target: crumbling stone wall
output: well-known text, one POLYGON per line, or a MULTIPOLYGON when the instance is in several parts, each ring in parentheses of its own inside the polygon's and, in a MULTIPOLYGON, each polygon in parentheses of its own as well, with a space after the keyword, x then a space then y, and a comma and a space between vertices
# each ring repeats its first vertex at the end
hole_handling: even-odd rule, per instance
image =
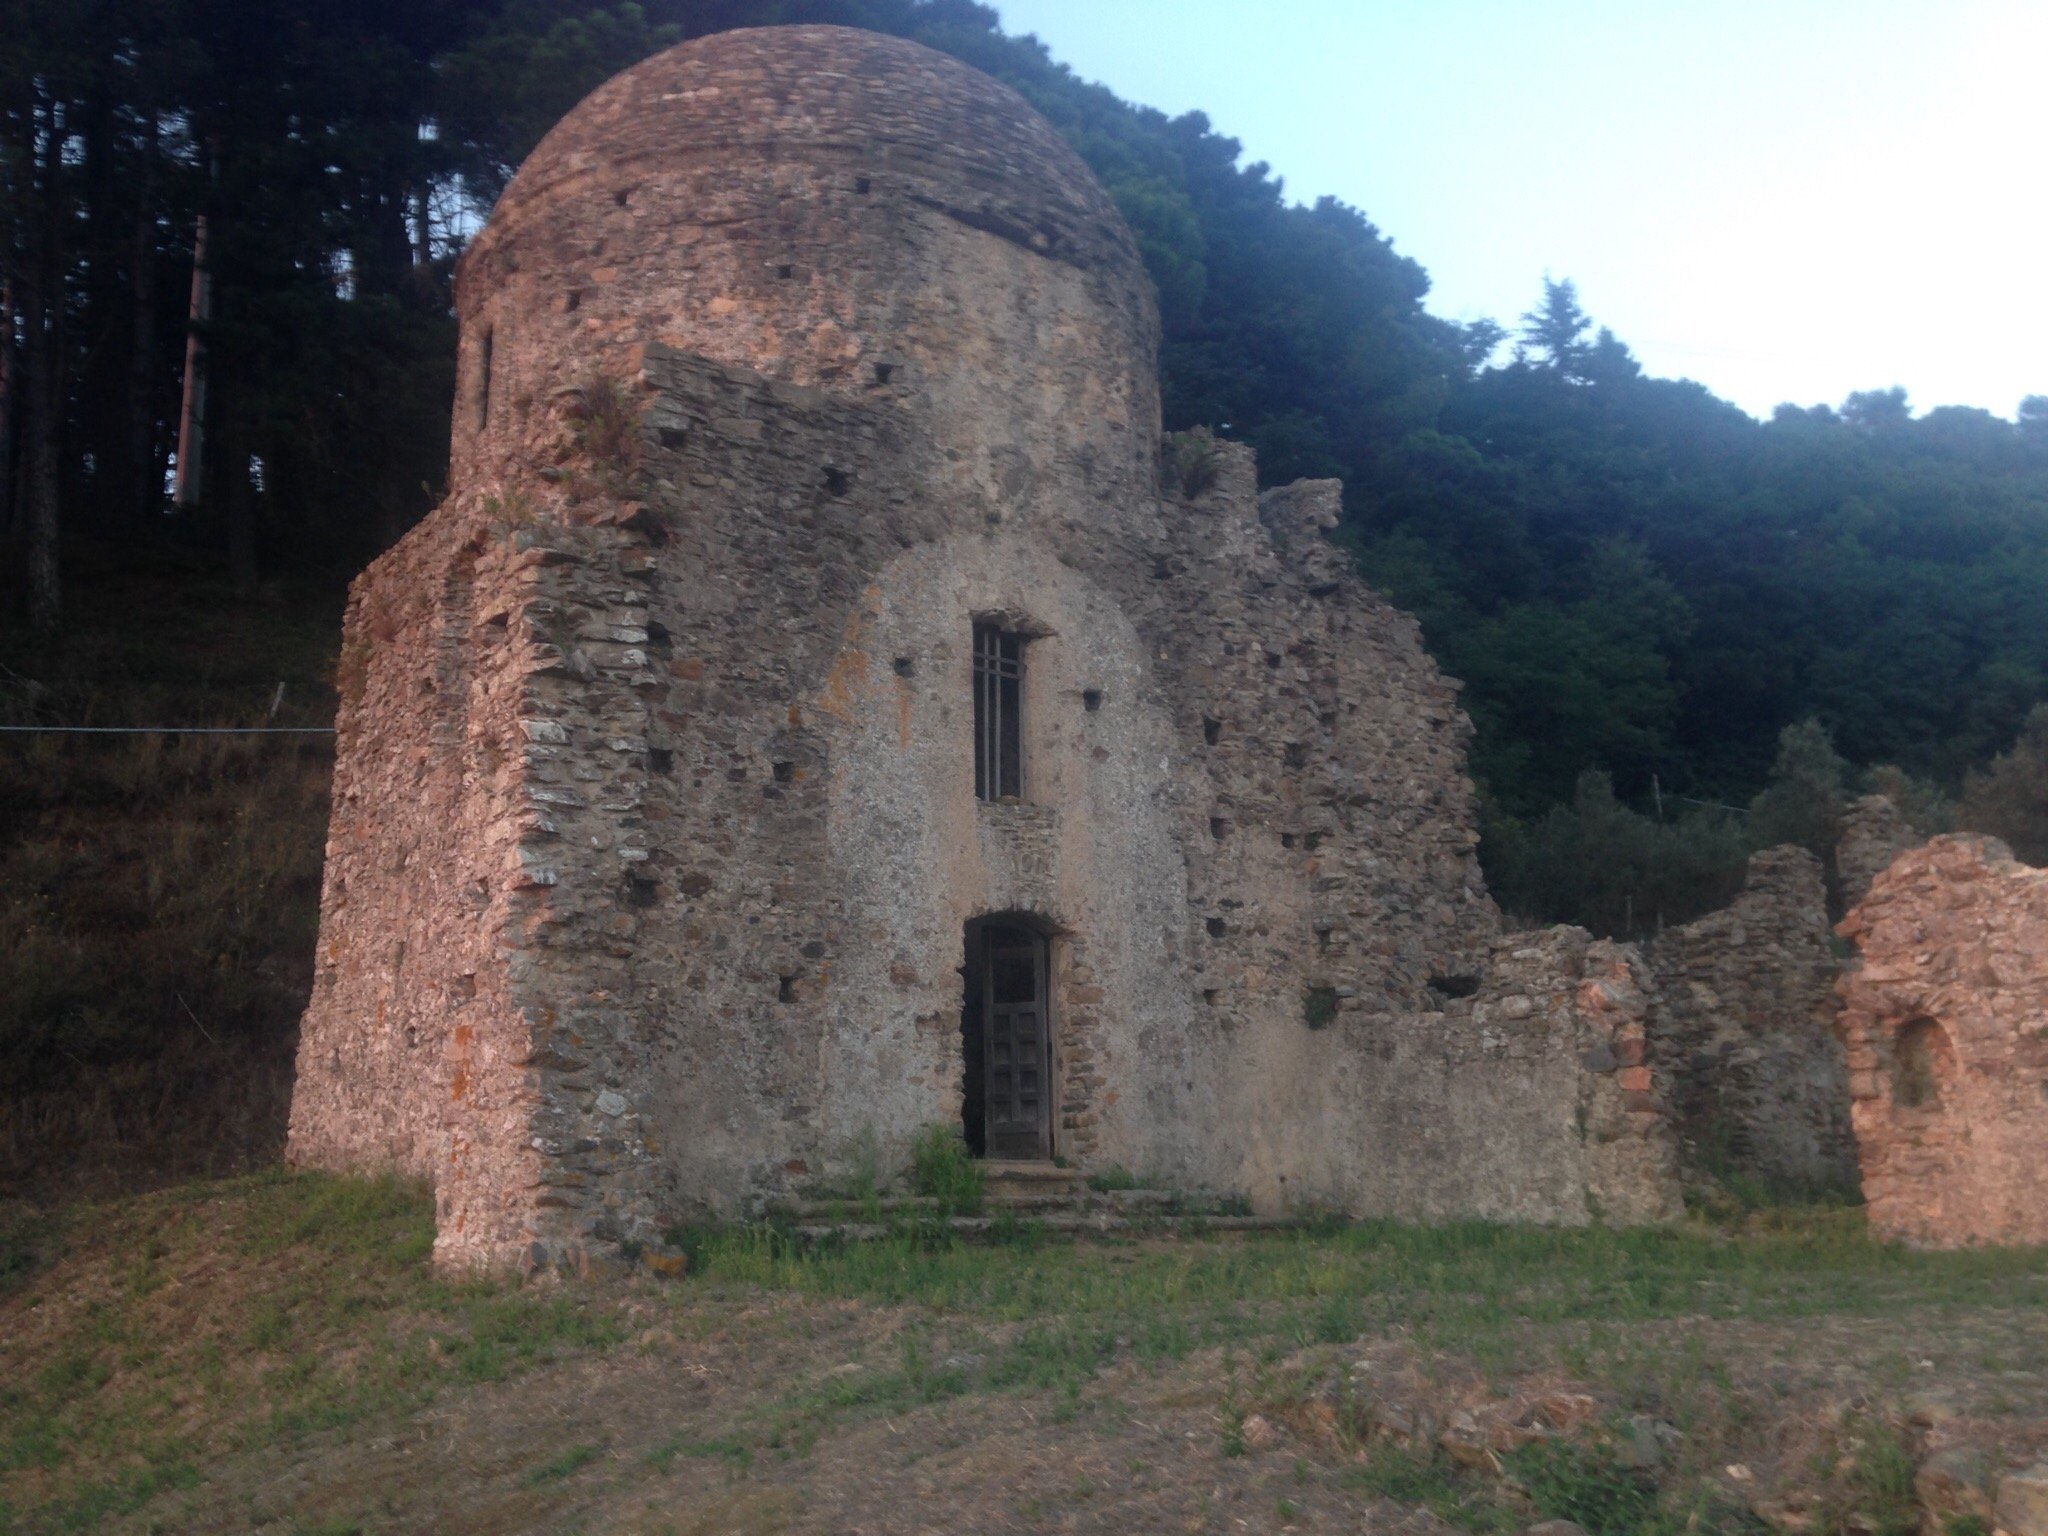
POLYGON ((1277 1206, 1293 1200, 1420 1222, 1474 1218, 1570 1224, 1641 1224, 1673 1219, 1683 1211, 1665 1083, 1645 1049, 1650 980, 1635 948, 1562 927, 1497 937, 1481 953, 1476 975, 1446 980, 1463 997, 1440 994, 1427 1012, 1344 1010, 1323 1033, 1294 1032, 1274 1039, 1261 1081, 1274 1100, 1269 1112, 1251 1117, 1262 1140, 1249 1193, 1277 1206))
POLYGON ((339 721, 350 792, 323 911, 324 976, 306 1018, 290 1150, 300 1161, 425 1165, 443 1191, 446 1260, 577 1266, 695 1211, 732 1212, 960 1118, 962 930, 970 919, 1010 913, 1050 931, 1057 1153, 1078 1164, 1349 1209, 1573 1221, 1669 1209, 1669 1129, 1630 1035, 1632 969, 1566 935, 1497 948, 1498 917, 1478 875, 1467 723, 1410 620, 1360 584, 1327 540, 1340 488, 1317 481, 1259 494, 1247 449, 1183 442, 1162 492, 1153 300, 1129 233, 1077 158, 1017 97, 940 54, 865 32, 807 27, 718 34, 647 60, 586 100, 524 166, 460 270, 461 372, 450 501, 357 582, 346 645, 368 656, 373 684, 339 721), (970 634, 986 618, 1026 633, 1024 793, 1014 804, 974 796, 970 634), (439 987, 476 988, 478 1032, 386 958, 401 943, 439 987), (392 1046, 378 1005, 406 1010, 417 1046, 392 1046), (348 1123, 356 1106, 389 1098, 382 1121, 348 1123))
POLYGON ((504 623, 537 572, 534 553, 516 539, 475 539, 459 519, 425 523, 382 559, 380 581, 357 584, 338 666, 340 737, 350 745, 336 765, 310 1026, 302 1040, 289 1135, 299 1160, 332 1167, 389 1166, 436 1180, 444 1242, 516 1241, 540 1167, 529 1141, 533 1093, 527 1077, 528 1021, 494 935, 516 922, 522 891, 504 872, 514 861, 522 808, 518 785, 520 669, 505 641, 504 623), (323 1018, 347 1019, 345 1032, 319 1027, 323 1018))
POLYGON ((1836 849, 1836 867, 1842 908, 1853 907, 1864 899, 1875 879, 1903 852, 1923 841, 1891 798, 1875 792, 1855 799, 1845 810, 1836 849))
POLYGON ((1647 949, 1657 988, 1651 1035, 1653 1057, 1673 1085, 1673 1104, 1689 1155, 1697 1166, 1740 1172, 1786 1193, 1855 1188, 1856 1170, 1844 1060, 1834 1029, 1835 984, 1841 966, 1833 951, 1822 867, 1812 854, 1790 845, 1761 851, 1750 858, 1743 892, 1729 906, 1659 935, 1647 949))
POLYGON ((1928 1246, 2048 1242, 2048 1205, 2039 1190, 2041 1161, 2048 1150, 2048 872, 2019 864, 1997 838, 1959 834, 1937 837, 1897 858, 1837 928, 1857 945, 1861 961, 1841 977, 1839 1026, 1847 1049, 1853 1121, 1870 1221, 1875 1231, 1928 1246))

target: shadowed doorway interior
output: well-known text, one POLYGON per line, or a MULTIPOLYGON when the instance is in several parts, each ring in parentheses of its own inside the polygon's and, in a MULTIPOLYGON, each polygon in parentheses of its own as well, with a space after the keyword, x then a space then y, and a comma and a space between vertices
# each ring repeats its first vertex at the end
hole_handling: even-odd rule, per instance
POLYGON ((1014 918, 986 918, 966 924, 963 975, 962 1041, 964 1066, 963 1129, 969 1149, 976 1155, 993 1159, 1044 1160, 1052 1156, 1049 1093, 1051 1067, 1046 938, 1014 918))

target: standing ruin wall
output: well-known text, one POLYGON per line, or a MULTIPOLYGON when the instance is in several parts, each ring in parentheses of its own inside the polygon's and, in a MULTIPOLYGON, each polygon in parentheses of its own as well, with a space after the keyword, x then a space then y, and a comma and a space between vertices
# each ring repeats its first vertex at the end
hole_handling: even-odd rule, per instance
POLYGON ((1853 908, 1864 899, 1876 878, 1902 853, 1923 841, 1891 798, 1878 792, 1856 798, 1845 808, 1835 854, 1841 909, 1853 908))
POLYGON ((1853 1119, 1870 1222, 1882 1234, 1925 1246, 2048 1242, 2048 1205, 2038 1189, 2042 1149, 2048 1146, 2048 872, 2018 864, 2001 841, 1981 835, 1939 836, 1895 859, 1837 929, 1856 944, 1861 959, 1841 977, 1839 1026, 1846 1046, 1853 1119))
POLYGON ((806 26, 721 34, 668 51, 600 89, 536 150, 462 264, 460 381, 450 501, 356 583, 346 644, 364 679, 345 691, 319 977, 304 1028, 289 1150, 302 1163, 417 1167, 436 1179, 444 1261, 576 1268, 701 1212, 737 1215, 869 1156, 896 1166, 921 1130, 962 1120, 963 931, 983 918, 1026 923, 1048 938, 1053 1148, 1070 1163, 1290 1204, 1432 1218, 1659 1219, 1675 1210, 1667 1116, 1643 1050, 1637 962, 1565 930, 1506 944, 1478 873, 1467 722, 1410 620, 1362 585, 1323 536, 1338 514, 1334 481, 1259 493, 1248 450, 1196 441, 1171 446, 1163 488, 1152 298, 1128 231, 1078 159, 1018 98, 949 58, 875 34, 806 26), (970 647, 976 624, 1002 625, 1025 645, 1021 793, 976 795, 970 647))
POLYGON ((1834 954, 1821 864, 1803 848, 1782 845, 1751 856, 1743 890, 1732 904, 1660 935, 1645 948, 1656 985, 1651 1038, 1654 1059, 1673 1086, 1673 1106, 1690 1163, 1709 1175, 1739 1175, 1778 1195, 1804 1195, 1852 1191, 1858 1179, 1844 1061, 1834 1027, 1839 960, 1834 954))

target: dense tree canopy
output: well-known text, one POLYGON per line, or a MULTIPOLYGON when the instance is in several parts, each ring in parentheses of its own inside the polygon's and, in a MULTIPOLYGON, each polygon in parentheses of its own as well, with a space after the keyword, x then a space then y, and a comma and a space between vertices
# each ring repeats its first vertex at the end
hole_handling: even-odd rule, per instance
POLYGON ((1766 781, 1785 726, 1814 719, 1854 769, 1889 762, 1949 785, 2011 746, 2030 707, 2048 696, 2048 398, 2029 399, 2013 421, 1954 407, 1914 416, 1902 390, 1877 389, 1758 422, 1692 383, 1648 377, 1563 280, 1547 279, 1513 338, 1496 323, 1457 327, 1425 312, 1426 274, 1351 206, 1289 203, 1280 180, 1197 114, 1172 119, 1085 83, 965 0, 169 0, 0 0, 0 305, 0 514, 15 552, 17 612, 60 634, 63 547, 87 541, 211 551, 245 579, 286 566, 345 574, 422 514, 440 492, 452 383, 452 260, 526 150, 591 85, 664 43, 736 25, 826 19, 913 36, 1015 85, 1079 148, 1127 215, 1161 294, 1166 426, 1204 426, 1255 445, 1267 481, 1336 474, 1347 481, 1345 537, 1369 577, 1418 614, 1480 726, 1473 765, 1503 826, 1570 804, 1596 822, 1614 806, 1745 800, 1766 781), (164 488, 177 434, 195 236, 204 218, 213 288, 204 478, 194 503, 168 516, 164 488))

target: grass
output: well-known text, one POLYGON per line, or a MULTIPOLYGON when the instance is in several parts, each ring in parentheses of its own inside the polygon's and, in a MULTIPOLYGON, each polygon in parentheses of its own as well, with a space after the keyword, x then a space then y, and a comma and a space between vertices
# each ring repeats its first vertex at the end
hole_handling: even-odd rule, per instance
POLYGON ((912 1149, 911 1188, 916 1195, 936 1201, 936 1215, 942 1219, 957 1215, 973 1215, 979 1213, 984 1196, 985 1172, 980 1162, 972 1156, 956 1128, 933 1124, 920 1135, 912 1149))
POLYGON ((624 1336, 622 1320, 602 1297, 441 1279, 426 1264, 433 1238, 430 1198, 413 1182, 273 1173, 192 1186, 73 1212, 64 1238, 0 1227, 0 1266, 16 1276, 0 1331, 0 1472, 22 1530, 86 1531, 171 1489, 193 1486, 203 1466, 238 1451, 294 1444, 313 1434, 415 1411, 442 1390, 502 1379, 566 1351, 604 1350, 624 1336))
POLYGON ((527 1486, 534 1487, 565 1480, 604 1454, 604 1446, 592 1443, 578 1444, 528 1472, 523 1480, 527 1486))
MULTIPOLYGON (((1734 1231, 1698 1223, 1669 1231, 1551 1230, 1467 1224, 1434 1229, 1371 1222, 1232 1242, 997 1247, 941 1242, 913 1233, 845 1247, 804 1247, 765 1227, 698 1233, 692 1275, 678 1298, 688 1307, 784 1291, 820 1303, 907 1309, 902 1359, 894 1367, 796 1390, 731 1433, 756 1451, 803 1452, 838 1421, 979 1392, 1035 1391, 1078 1405, 1086 1388, 1121 1363, 1157 1368, 1208 1351, 1245 1351, 1253 1365, 1308 1359, 1364 1337, 1403 1337, 1423 1351, 1447 1352, 1501 1377, 1548 1366, 1596 1384, 1624 1411, 1664 1416, 1710 1444, 1740 1438, 1753 1412, 1697 1331, 1703 1323, 1949 1316, 1975 1308, 2020 1310, 2048 1303, 2048 1253, 2016 1250, 1923 1254, 1869 1241, 1859 1210, 1821 1207, 1772 1214, 1734 1231)), ((1599 1452, 1527 1465, 1538 1503, 1596 1533, 1646 1520, 1641 1483, 1599 1452)), ((1495 1529, 1492 1495, 1448 1462, 1372 1462, 1364 1478, 1409 1479, 1434 1491, 1411 1499, 1472 1530, 1495 1529)), ((1697 1499, 1640 1530, 1722 1529, 1724 1510, 1697 1499)), ((1303 1388, 1256 1383, 1254 1401, 1286 1403, 1303 1388)), ((1222 1453, 1245 1449, 1233 1418, 1222 1428, 1222 1453)))
POLYGON ((1275 1234, 1258 1242, 1117 1247, 934 1245, 916 1234, 839 1247, 803 1247, 766 1228, 728 1229, 695 1237, 695 1285, 791 1290, 810 1297, 912 1305, 1006 1321, 1056 1314, 1072 1320, 1134 1313, 1186 1316, 1227 1333, 1236 1321, 1306 1339, 1396 1324, 1469 1343, 1501 1328, 1564 1322, 1615 1324, 1685 1315, 1787 1319, 1819 1314, 1875 1315, 1928 1303, 2022 1305, 2048 1303, 2048 1265, 2036 1249, 1922 1253, 1869 1241, 1856 1209, 1815 1208, 1752 1224, 1738 1236, 1700 1223, 1669 1230, 1545 1229, 1466 1223, 1430 1228, 1369 1221, 1324 1232, 1275 1234))
POLYGON ((657 1472, 666 1473, 678 1457, 712 1458, 724 1461, 736 1470, 744 1470, 753 1463, 753 1451, 749 1446, 735 1439, 702 1439, 688 1435, 673 1435, 645 1455, 644 1462, 657 1472))
MULTIPOLYGON (((698 1459, 739 1480, 869 1419, 908 1416, 973 1395, 1024 1394, 1051 1425, 1103 1410, 1099 1384, 1118 1370, 1220 1378, 1219 1452, 1244 1452, 1243 1417, 1337 1394, 1336 1426, 1366 1455, 1343 1475, 1357 1491, 1428 1507, 1465 1530, 1500 1529, 1499 1490, 1448 1461, 1367 1442, 1345 1370, 1359 1340, 1387 1339, 1509 1379, 1543 1369, 1592 1383, 1615 1413, 1655 1413, 1702 1446, 1741 1439, 1747 1411, 1701 1331, 1713 1324, 1895 1319, 1917 1332, 1977 1308, 2001 1317, 2048 1303, 2048 1255, 2035 1251, 1912 1252, 1868 1241, 1857 1211, 1821 1208, 1660 1231, 1544 1230, 1469 1224, 1432 1229, 1377 1223, 1211 1241, 978 1246, 915 1231, 861 1245, 807 1248, 766 1227, 698 1231, 690 1276, 670 1287, 624 1282, 552 1290, 448 1281, 428 1269, 432 1216, 424 1190, 404 1182, 271 1173, 42 1214, 15 1208, 0 1230, 0 1530, 85 1530, 196 1484, 232 1456, 286 1454, 311 1438, 401 1421, 433 1401, 564 1358, 604 1353, 655 1316, 679 1336, 717 1328, 743 1359, 770 1342, 876 1319, 862 1348, 822 1335, 811 1361, 753 1385, 726 1416, 617 1451, 622 1476, 653 1476, 698 1459)), ((1510 1469, 1534 1507, 1593 1532, 1740 1528, 1616 1463, 1595 1437, 1513 1456, 1510 1469)), ((1841 1519, 1890 1536, 1911 1509, 1912 1458, 1880 1414, 1846 1429, 1829 1463, 1841 1519)), ((559 1487, 619 1442, 617 1425, 566 1445, 535 1444, 522 1488, 559 1487)))
POLYGON ((1512 1455, 1508 1466, 1542 1517, 1576 1522, 1590 1536, 1675 1536, 1688 1528, 1686 1518, 1663 1506, 1656 1483, 1644 1473, 1622 1466, 1609 1449, 1601 1445, 1569 1443, 1531 1445, 1512 1455))
POLYGON ((1422 1507, 1458 1529, 1476 1532, 1516 1530, 1520 1523, 1509 1519, 1490 1490, 1439 1453, 1418 1455, 1403 1449, 1382 1445, 1371 1448, 1347 1479, 1352 1485, 1373 1496, 1405 1505, 1422 1507))
POLYGON ((1828 1527, 1873 1536, 1917 1536, 1923 1525, 1914 1487, 1915 1460, 1898 1426, 1882 1418, 1863 1415, 1846 1422, 1836 1441, 1817 1459, 1830 1478, 1820 1514, 1828 1527))

